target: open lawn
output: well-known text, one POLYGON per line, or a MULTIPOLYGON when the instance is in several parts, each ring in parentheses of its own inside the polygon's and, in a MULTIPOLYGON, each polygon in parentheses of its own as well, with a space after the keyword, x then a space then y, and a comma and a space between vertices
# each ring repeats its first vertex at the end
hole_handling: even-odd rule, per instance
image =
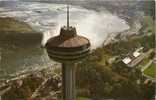
POLYGON ((78 97, 78 100, 91 100, 91 99, 84 97, 78 97))
POLYGON ((148 58, 146 58, 142 60, 137 66, 138 68, 142 69, 142 67, 143 67, 147 64, 149 63, 150 59, 148 58))
POLYGON ((144 72, 144 74, 149 75, 147 76, 155 77, 155 66, 156 64, 154 63, 152 63, 144 72))

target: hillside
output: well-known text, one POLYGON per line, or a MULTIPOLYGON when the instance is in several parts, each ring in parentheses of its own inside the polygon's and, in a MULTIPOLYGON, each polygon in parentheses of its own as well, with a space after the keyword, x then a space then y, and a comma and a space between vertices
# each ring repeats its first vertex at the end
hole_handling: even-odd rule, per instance
POLYGON ((42 35, 41 33, 36 31, 37 30, 34 30, 27 24, 23 22, 21 22, 12 18, 4 17, 6 18, 0 18, 0 45, 3 45, 3 43, 7 43, 7 45, 10 41, 10 44, 17 44, 22 45, 22 43, 26 45, 29 44, 30 44, 30 42, 33 44, 39 44, 41 43, 42 35))

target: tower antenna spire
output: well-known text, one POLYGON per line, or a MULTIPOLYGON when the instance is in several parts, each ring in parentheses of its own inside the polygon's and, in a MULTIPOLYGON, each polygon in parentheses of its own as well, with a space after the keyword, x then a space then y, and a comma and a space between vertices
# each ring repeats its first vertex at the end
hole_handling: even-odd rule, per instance
POLYGON ((67 29, 69 29, 69 5, 67 3, 67 29))

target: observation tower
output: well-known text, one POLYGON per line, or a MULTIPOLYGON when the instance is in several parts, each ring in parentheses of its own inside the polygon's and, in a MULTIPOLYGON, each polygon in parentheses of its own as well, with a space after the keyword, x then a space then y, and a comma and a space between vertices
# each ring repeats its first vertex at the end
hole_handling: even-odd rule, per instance
POLYGON ((61 33, 57 36, 50 38, 47 42, 45 46, 49 57, 53 60, 58 62, 62 63, 62 82, 63 90, 63 100, 76 100, 76 93, 75 80, 75 76, 76 64, 88 55, 90 50, 90 41, 86 38, 82 36, 79 36, 76 31, 76 28, 69 25, 69 5, 67 5, 67 26, 65 26, 61 27, 60 32, 61 33))

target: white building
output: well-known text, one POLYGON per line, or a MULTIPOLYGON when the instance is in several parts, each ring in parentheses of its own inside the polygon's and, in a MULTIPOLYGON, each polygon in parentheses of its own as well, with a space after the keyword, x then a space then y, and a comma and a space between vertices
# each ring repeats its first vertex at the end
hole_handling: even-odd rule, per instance
POLYGON ((142 54, 140 52, 136 51, 134 53, 133 51, 133 56, 136 57, 140 56, 142 54))
POLYGON ((143 50, 143 47, 138 48, 134 53, 133 51, 133 56, 136 57, 140 56, 142 54, 139 52, 143 50))
POLYGON ((127 57, 123 59, 122 62, 126 64, 128 64, 133 60, 129 57, 127 57))

